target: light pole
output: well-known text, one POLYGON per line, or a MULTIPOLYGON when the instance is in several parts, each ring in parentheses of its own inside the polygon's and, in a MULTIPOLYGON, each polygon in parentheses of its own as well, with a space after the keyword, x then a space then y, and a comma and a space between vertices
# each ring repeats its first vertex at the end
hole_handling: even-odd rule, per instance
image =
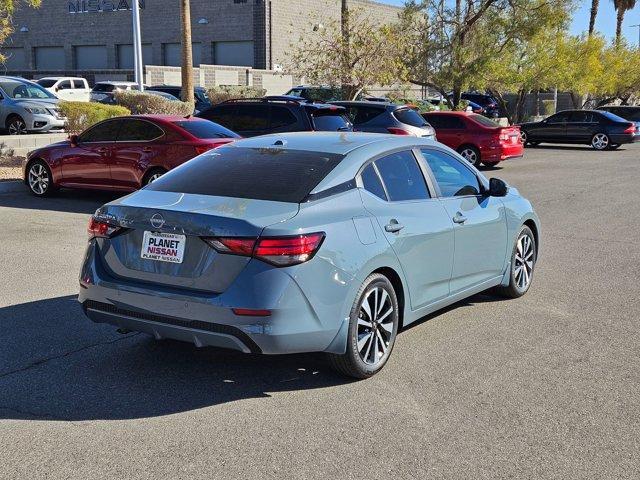
POLYGON ((640 24, 638 24, 630 26, 630 28, 638 28, 638 48, 640 48, 640 24))
POLYGON ((140 26, 140 16, 138 0, 133 0, 132 5, 133 38, 134 58, 134 65, 135 83, 137 84, 139 91, 143 91, 144 89, 143 67, 142 48, 140 26))

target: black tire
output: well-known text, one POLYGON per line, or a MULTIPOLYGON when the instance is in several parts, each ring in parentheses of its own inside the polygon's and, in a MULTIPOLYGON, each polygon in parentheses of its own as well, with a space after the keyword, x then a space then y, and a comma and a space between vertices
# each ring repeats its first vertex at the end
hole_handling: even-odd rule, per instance
POLYGON ((470 163, 476 167, 479 167, 482 163, 480 151, 474 146, 470 145, 464 145, 458 148, 458 153, 470 163))
POLYGON ((19 115, 10 115, 7 119, 5 124, 8 135, 23 135, 28 133, 27 127, 25 122, 19 115))
POLYGON ((383 368, 391 354, 397 334, 399 323, 399 309, 396 293, 390 281, 383 275, 374 273, 367 278, 359 289, 350 313, 346 352, 342 354, 328 354, 331 366, 340 373, 347 376, 362 379, 371 377, 383 368), (386 292, 387 296, 378 308, 380 319, 385 321, 375 322, 376 316, 372 311, 373 319, 369 318, 362 306, 365 301, 371 310, 371 300, 378 300, 369 297, 377 295, 383 296, 382 291, 386 292), (382 343, 386 345, 386 349, 378 359, 378 347, 382 347, 382 343), (385 316, 384 315, 388 309, 384 305, 388 305, 393 308, 391 313, 385 316), (376 351, 371 350, 371 345, 375 346, 376 351), (367 324, 368 323, 373 326, 368 329, 367 324), (361 344, 360 350, 358 346, 359 340, 361 344), (364 360, 374 360, 370 363, 364 360), (364 359, 361 355, 364 350, 364 359), (358 333, 361 328, 362 334, 358 333))
POLYGON ((528 145, 532 147, 537 147, 542 142, 534 141, 530 141, 532 142, 528 142, 528 145))
POLYGON ((53 179, 51 171, 47 164, 42 160, 36 160, 31 162, 27 165, 25 177, 25 182, 31 194, 37 197, 44 197, 52 194, 56 189, 53 183, 53 179))
POLYGON ((608 149, 611 142, 607 134, 602 132, 593 135, 590 143, 592 147, 596 150, 601 151, 608 149))
POLYGON ((157 167, 158 168, 153 168, 148 171, 143 178, 141 188, 146 186, 154 181, 158 178, 168 172, 165 169, 157 167))
POLYGON ((528 226, 523 225, 515 241, 513 248, 510 265, 510 281, 508 286, 504 287, 497 287, 494 293, 510 298, 517 298, 522 296, 527 293, 533 280, 533 276, 537 259, 537 246, 534 234, 528 226), (531 243, 531 258, 527 252, 524 253, 525 258, 531 261, 531 267, 518 275, 518 269, 522 262, 517 261, 516 257, 523 254, 519 254, 519 246, 521 241, 524 237, 528 238, 531 243), (522 274, 526 276, 526 272, 530 272, 525 286, 521 285, 522 274))

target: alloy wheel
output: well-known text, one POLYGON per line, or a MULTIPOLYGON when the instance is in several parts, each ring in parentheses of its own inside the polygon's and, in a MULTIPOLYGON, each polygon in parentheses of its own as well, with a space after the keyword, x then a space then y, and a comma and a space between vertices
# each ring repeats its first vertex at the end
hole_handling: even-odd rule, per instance
POLYGON ((374 366, 384 361, 388 355, 394 338, 394 307, 390 297, 386 290, 380 287, 374 287, 364 297, 361 303, 357 323, 357 349, 360 357, 366 364, 374 366))
POLYGON ((518 288, 522 291, 527 290, 531 282, 534 266, 535 259, 534 256, 535 252, 533 239, 526 233, 517 240, 516 251, 514 261, 514 279, 518 288))
POLYGON ((40 163, 35 163, 30 167, 28 175, 28 179, 29 185, 31 189, 35 194, 39 195, 43 195, 47 190, 49 186, 50 181, 49 174, 46 168, 40 163))
POLYGON ((25 122, 19 118, 15 118, 9 123, 8 127, 8 131, 10 135, 23 135, 28 133, 25 122))
POLYGON ((602 150, 606 149, 609 144, 609 139, 607 135, 603 133, 598 133, 593 136, 592 143, 591 143, 594 149, 598 150, 602 150))
POLYGON ((466 148, 461 151, 461 156, 470 163, 474 165, 476 165, 478 161, 478 156, 477 152, 473 149, 470 148, 466 148))
POLYGON ((153 174, 148 178, 147 185, 152 183, 159 179, 163 174, 164 173, 158 172, 157 172, 153 174))
POLYGON ((527 142, 527 134, 525 131, 521 130, 520 133, 520 139, 522 144, 526 144, 527 142))

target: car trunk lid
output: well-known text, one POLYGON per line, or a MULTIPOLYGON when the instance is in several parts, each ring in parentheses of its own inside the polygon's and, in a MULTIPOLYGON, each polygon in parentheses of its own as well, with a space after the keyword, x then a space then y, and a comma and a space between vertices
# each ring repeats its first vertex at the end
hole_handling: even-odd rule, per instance
POLYGON ((98 238, 98 246, 103 263, 111 276, 134 282, 144 282, 174 288, 181 288, 216 293, 223 292, 237 276, 248 262, 248 257, 219 253, 204 241, 202 237, 258 237, 265 227, 287 220, 298 213, 299 205, 295 203, 143 190, 106 205, 96 212, 95 218, 121 228, 112 238, 98 238))

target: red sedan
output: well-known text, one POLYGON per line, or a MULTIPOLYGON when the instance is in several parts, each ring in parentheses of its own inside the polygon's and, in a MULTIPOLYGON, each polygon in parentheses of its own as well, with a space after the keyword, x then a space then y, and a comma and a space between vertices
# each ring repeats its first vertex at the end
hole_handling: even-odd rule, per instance
POLYGON ((438 141, 457 151, 468 161, 476 166, 483 164, 487 166, 492 166, 508 158, 521 157, 524 151, 524 147, 520 140, 520 130, 518 126, 502 127, 497 123, 483 116, 474 113, 457 111, 455 112, 431 112, 423 114, 424 118, 434 127, 438 141))
POLYGON ((73 135, 67 140, 32 151, 28 156, 24 172, 24 182, 35 196, 44 196, 61 187, 123 191, 133 191, 146 185, 173 168, 206 151, 240 138, 237 134, 213 122, 192 117, 149 115, 110 118, 91 127, 79 135, 73 135))

